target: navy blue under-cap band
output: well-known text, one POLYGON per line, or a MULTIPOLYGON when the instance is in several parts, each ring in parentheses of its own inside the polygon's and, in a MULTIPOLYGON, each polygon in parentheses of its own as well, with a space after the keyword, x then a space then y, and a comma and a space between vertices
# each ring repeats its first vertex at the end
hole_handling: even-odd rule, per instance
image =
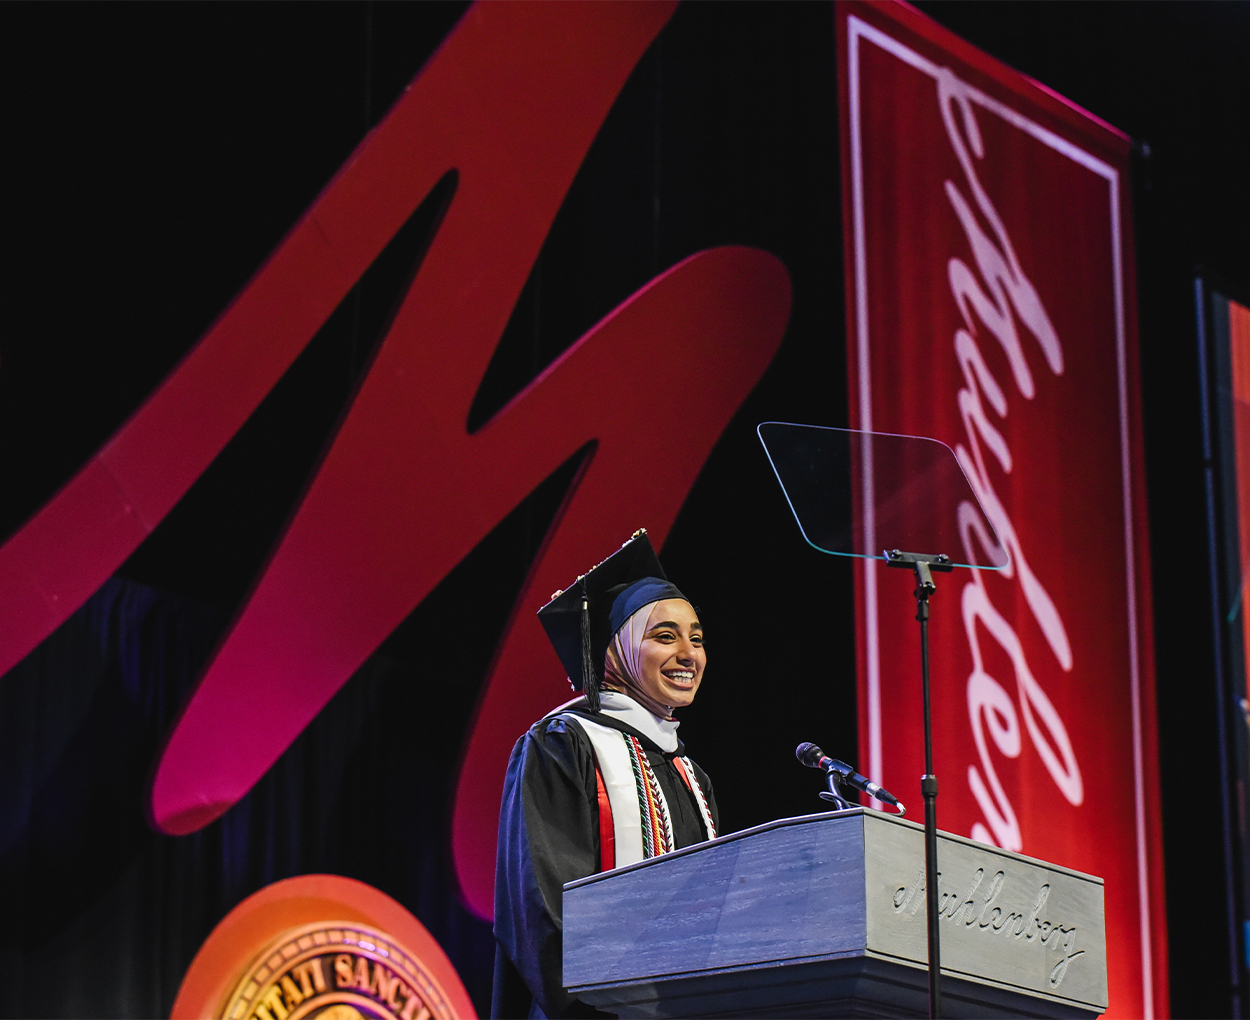
POLYGON ((654 577, 647 577, 633 583, 628 586, 615 597, 609 613, 609 641, 633 614, 648 604, 669 599, 679 599, 688 601, 682 592, 669 581, 654 577))

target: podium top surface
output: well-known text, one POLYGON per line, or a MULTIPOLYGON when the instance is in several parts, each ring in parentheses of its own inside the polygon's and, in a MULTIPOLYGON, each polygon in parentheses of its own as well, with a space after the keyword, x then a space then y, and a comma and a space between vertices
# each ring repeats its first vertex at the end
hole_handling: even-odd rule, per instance
MULTIPOLYGON (((866 815, 873 820, 910 829, 923 835, 923 825, 894 814, 860 807, 773 820, 753 827, 722 835, 713 840, 703 842, 662 855, 582 878, 565 884, 564 889, 569 890, 602 881, 611 876, 652 867, 677 857, 702 852, 710 848, 779 829, 822 823, 831 820, 866 815)), ((1048 870, 1102 886, 1105 882, 1102 878, 1041 859, 1007 850, 939 829, 938 836, 944 842, 961 844, 979 851, 1002 856, 1011 860, 1029 862, 1048 870)))

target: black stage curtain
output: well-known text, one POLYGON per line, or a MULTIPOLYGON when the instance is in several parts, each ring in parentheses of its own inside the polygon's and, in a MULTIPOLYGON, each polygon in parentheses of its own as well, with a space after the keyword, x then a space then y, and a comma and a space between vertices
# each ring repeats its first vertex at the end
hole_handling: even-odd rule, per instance
MULTIPOLYGON (((455 697, 433 710, 414 681, 403 641, 395 641, 365 665, 254 790, 220 820, 192 836, 168 839, 146 825, 143 802, 147 776, 161 738, 220 631, 224 618, 212 608, 129 581, 114 578, 0 685, 0 868, 7 886, 0 937, 0 978, 5 1016, 167 1016, 186 967, 215 924, 241 899, 281 877, 318 872, 345 874, 384 888, 417 915, 448 952, 480 1009, 488 1003, 493 939, 488 925, 465 912, 456 898, 443 828, 463 717, 449 722, 455 697)), ((239 721, 264 740, 265 719, 239 721)))
MULTIPOLYGON (((0 1016, 166 1016, 187 966, 214 925, 245 896, 280 878, 317 871, 348 875, 374 885, 410 908, 447 950, 482 1014, 488 1009, 493 943, 489 928, 458 905, 448 848, 449 797, 461 744, 502 625, 576 465, 557 471, 457 568, 352 679, 254 790, 219 821, 188 838, 159 837, 142 814, 149 771, 165 732, 297 500, 423 248, 429 209, 396 239, 210 469, 100 593, 0 684, 1 852, 10 891, 0 945, 0 1016)), ((0 354, 0 538, 12 533, 102 444, 233 297, 461 16, 461 3, 79 7, 0 10, 13 145, 35 156, 1 165, 8 295, 0 354)), ((839 424, 845 417, 832 5, 684 5, 635 70, 580 170, 479 391, 468 425, 476 428, 617 303, 682 258, 714 244, 754 244, 780 256, 796 284, 789 341, 710 459, 664 547, 666 569, 699 599, 711 637, 714 677, 683 731, 718 785, 727 830, 820 808, 818 777, 794 763, 794 744, 812 738, 854 761, 855 721, 850 572, 804 547, 753 433, 758 420, 785 418, 839 424), (810 730, 762 698, 755 678, 774 675, 780 656, 810 730), (780 644, 760 634, 760 604, 736 594, 748 589, 784 601, 788 638, 780 644), (813 659, 795 651, 809 633, 825 646, 813 659)), ((240 721, 263 741, 264 719, 240 721)))

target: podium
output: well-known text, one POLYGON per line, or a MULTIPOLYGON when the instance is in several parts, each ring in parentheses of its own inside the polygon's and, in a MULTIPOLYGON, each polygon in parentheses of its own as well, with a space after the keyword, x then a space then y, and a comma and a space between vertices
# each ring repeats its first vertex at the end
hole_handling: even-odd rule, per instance
MULTIPOLYGON (((887 1017, 928 1016, 923 827, 896 816, 858 808, 781 820, 567 884, 564 888, 564 984, 580 999, 622 1017, 887 1017)), ((946 833, 939 833, 943 1014, 950 1017, 1096 1017, 1106 1009, 1107 999, 1103 882, 1098 878, 946 833)))

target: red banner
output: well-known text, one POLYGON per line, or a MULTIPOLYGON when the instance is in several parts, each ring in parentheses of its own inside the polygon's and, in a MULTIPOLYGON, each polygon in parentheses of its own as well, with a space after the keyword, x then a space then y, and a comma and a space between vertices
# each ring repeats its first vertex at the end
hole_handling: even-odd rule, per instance
MULTIPOLYGON (((852 428, 934 437, 953 448, 1012 559, 1002 572, 964 569, 938 576, 931 626, 934 753, 940 828, 1104 877, 1111 1016, 1145 1017, 1167 1013, 1166 954, 1146 526, 1128 180, 1128 138, 900 4, 844 2, 838 12, 852 428)), ((865 560, 857 592, 861 766, 904 800, 919 806, 918 779, 924 770, 919 640, 910 573, 865 560)), ((918 550, 972 563, 963 549, 918 550)))

